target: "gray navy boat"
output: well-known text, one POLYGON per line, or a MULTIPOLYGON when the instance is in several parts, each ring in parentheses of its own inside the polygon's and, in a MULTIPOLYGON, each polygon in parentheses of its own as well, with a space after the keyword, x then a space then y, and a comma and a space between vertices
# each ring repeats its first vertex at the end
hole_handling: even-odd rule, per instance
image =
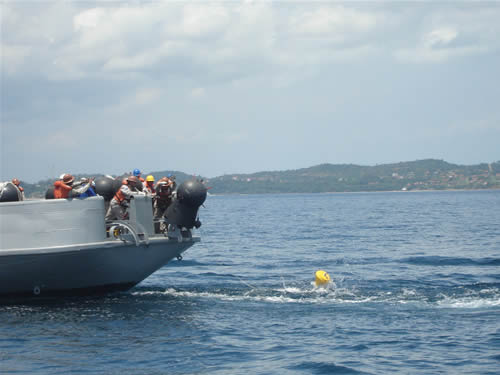
POLYGON ((173 201, 168 211, 172 220, 154 224, 151 198, 147 196, 137 196, 130 201, 129 220, 105 222, 105 200, 100 196, 84 199, 29 200, 0 203, 0 296, 13 295, 80 294, 88 294, 118 290, 126 290, 139 283, 174 258, 181 258, 181 254, 200 240, 199 236, 193 235, 192 229, 201 225, 197 217, 198 208, 206 198, 206 189, 193 182, 184 189, 185 193, 173 201), (188 199, 189 191, 197 194, 194 204, 188 199))

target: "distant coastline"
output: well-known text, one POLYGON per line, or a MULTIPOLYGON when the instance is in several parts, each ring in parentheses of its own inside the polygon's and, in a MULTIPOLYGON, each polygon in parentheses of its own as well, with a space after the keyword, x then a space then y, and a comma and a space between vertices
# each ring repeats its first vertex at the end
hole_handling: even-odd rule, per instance
POLYGON ((399 191, 403 192, 418 191, 471 190, 500 189, 500 162, 478 164, 469 166, 452 164, 441 160, 430 159, 372 166, 362 166, 350 164, 335 165, 331 164, 323 164, 307 168, 283 171, 261 172, 250 174, 234 174, 208 179, 206 184, 212 187, 211 192, 215 194, 301 193, 373 192, 380 192, 399 191))
MULTIPOLYGON (((203 179, 213 195, 228 194, 301 193, 389 192, 394 191, 402 192, 423 191, 466 190, 491 190, 500 189, 500 161, 473 165, 458 165, 435 159, 426 159, 416 161, 370 166, 363 166, 351 164, 323 164, 302 169, 279 171, 268 171, 249 174, 230 174, 212 178, 198 177, 203 179)), ((47 180, 32 184, 24 184, 26 195, 33 197, 43 197, 48 187, 52 185, 54 180, 47 180)), ((165 171, 147 172, 158 179, 169 174, 176 175, 178 183, 193 178, 191 174, 178 171, 166 170, 165 171)))
POLYGON ((420 193, 453 192, 469 192, 476 191, 489 192, 487 191, 493 192, 500 191, 500 187, 496 188, 488 188, 466 189, 446 189, 434 190, 430 189, 424 190, 413 190, 409 191, 395 190, 367 191, 343 191, 325 192, 309 193, 305 192, 271 193, 219 193, 211 194, 209 195, 215 197, 220 196, 238 196, 261 195, 286 195, 319 194, 361 194, 384 193, 399 193, 403 194, 412 193, 420 193))

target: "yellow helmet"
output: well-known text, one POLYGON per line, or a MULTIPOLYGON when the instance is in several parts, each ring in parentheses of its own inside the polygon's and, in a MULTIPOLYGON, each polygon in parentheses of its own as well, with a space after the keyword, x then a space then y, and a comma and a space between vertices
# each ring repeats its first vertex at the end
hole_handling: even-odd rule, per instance
POLYGON ((146 181, 149 182, 153 182, 155 181, 154 176, 150 175, 149 175, 146 177, 146 181))

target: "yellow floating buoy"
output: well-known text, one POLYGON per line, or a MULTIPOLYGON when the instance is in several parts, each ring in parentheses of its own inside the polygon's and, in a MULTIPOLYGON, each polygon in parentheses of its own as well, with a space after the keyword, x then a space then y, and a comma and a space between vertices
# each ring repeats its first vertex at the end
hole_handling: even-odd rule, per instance
POLYGON ((317 270, 315 274, 315 282, 316 286, 319 286, 324 285, 330 282, 330 278, 329 274, 325 271, 321 270, 317 270))

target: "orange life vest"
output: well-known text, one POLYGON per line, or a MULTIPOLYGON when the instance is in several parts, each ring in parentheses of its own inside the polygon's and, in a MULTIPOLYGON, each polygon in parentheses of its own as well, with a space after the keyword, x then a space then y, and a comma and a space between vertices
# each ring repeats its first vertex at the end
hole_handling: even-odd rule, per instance
MULTIPOLYGON (((120 189, 115 193, 114 198, 119 204, 122 204, 123 201, 127 200, 127 199, 125 195, 121 190, 121 186, 120 189)), ((122 182, 122 186, 124 185, 128 185, 127 181, 125 179, 123 183, 122 182)))
POLYGON ((65 184, 61 181, 59 180, 54 183, 54 197, 55 199, 68 198, 69 194, 69 193, 72 189, 72 187, 65 184))
POLYGON ((115 195, 114 198, 119 204, 123 204, 121 203, 127 199, 121 190, 118 190, 115 195))
POLYGON ((151 194, 155 194, 156 192, 156 191, 153 185, 151 183, 151 185, 147 183, 146 184, 145 186, 146 188, 151 194))

